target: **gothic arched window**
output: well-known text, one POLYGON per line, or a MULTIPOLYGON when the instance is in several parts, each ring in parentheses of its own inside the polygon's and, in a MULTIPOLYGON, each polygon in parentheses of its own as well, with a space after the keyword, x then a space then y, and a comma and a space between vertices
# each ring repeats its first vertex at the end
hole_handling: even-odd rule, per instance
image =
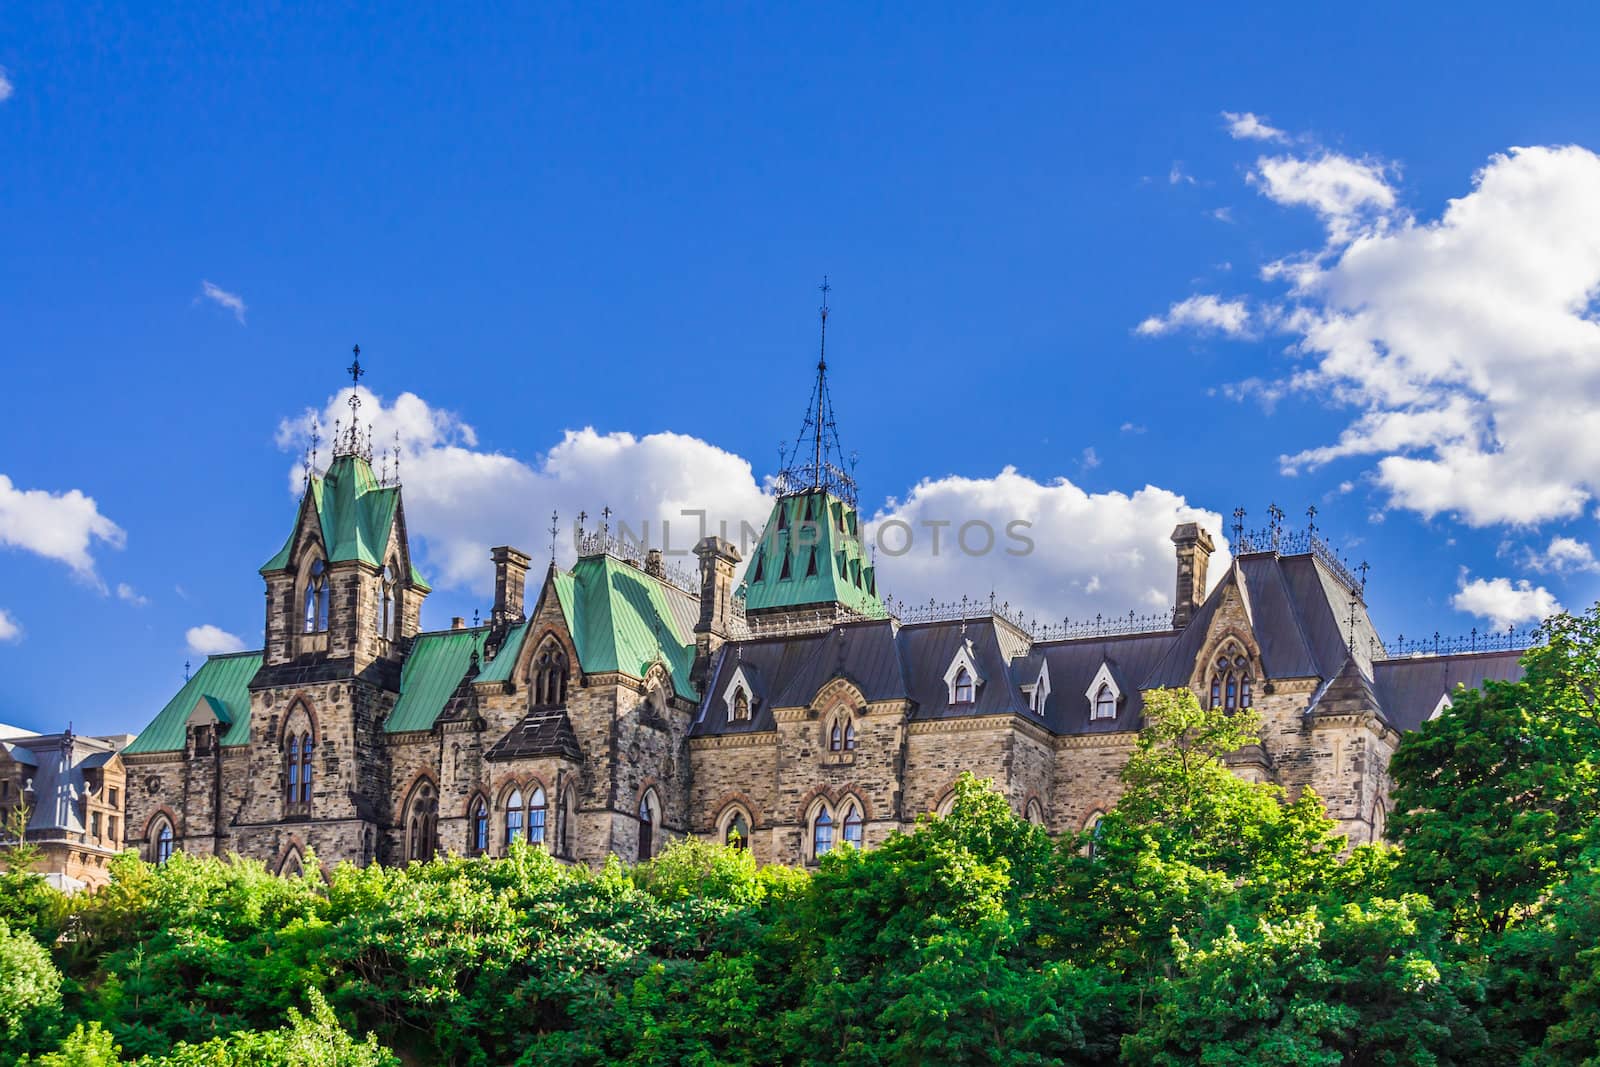
POLYGON ((857 746, 856 734, 852 719, 846 719, 845 723, 844 740, 844 750, 851 751, 855 750, 857 746))
POLYGON ((487 852, 489 841, 489 815, 487 806, 481 796, 473 801, 470 813, 471 839, 471 851, 473 855, 482 855, 487 852))
POLYGON ((859 807, 852 802, 847 806, 842 825, 842 841, 858 849, 862 848, 863 842, 863 820, 859 807))
POLYGON ((1229 642, 1218 656, 1212 668, 1209 690, 1209 707, 1231 711, 1251 707, 1253 703, 1253 681, 1250 662, 1236 642, 1229 642))
POLYGON ((400 611, 398 565, 392 561, 385 569, 381 578, 381 593, 382 613, 380 633, 385 640, 394 641, 400 637, 400 611))
POLYGON ((523 797, 520 789, 513 789, 506 801, 505 844, 508 851, 513 843, 521 838, 523 831, 523 797))
POLYGON ((651 858, 654 853, 654 828, 659 816, 659 806, 653 791, 647 791, 641 798, 638 812, 639 830, 638 860, 642 862, 651 858))
POLYGON ((151 858, 155 864, 160 865, 168 861, 171 857, 174 845, 174 832, 171 824, 164 816, 158 822, 153 834, 153 845, 151 851, 151 858))
POLYGON ((286 815, 309 815, 312 793, 314 770, 313 766, 314 744, 311 732, 308 728, 305 732, 290 732, 284 741, 285 777, 285 801, 286 815))
POLYGON ((572 841, 573 827, 576 817, 576 792, 570 786, 565 793, 559 820, 558 832, 560 854, 568 857, 572 856, 572 841))
POLYGON ((534 708, 553 708, 565 705, 567 690, 567 659, 559 642, 552 638, 545 642, 536 655, 533 666, 533 687, 531 697, 534 708))
POLYGON ((1106 718, 1114 718, 1116 714, 1116 696, 1110 685, 1102 684, 1096 693, 1093 717, 1097 719, 1106 718))
POLYGON ((328 610, 329 598, 327 568, 320 558, 312 563, 308 573, 304 597, 304 628, 307 633, 327 631, 329 614, 328 610))
POLYGON ((432 859, 436 850, 438 804, 436 790, 430 781, 422 781, 414 791, 406 814, 407 848, 407 859, 425 862, 432 859))
POLYGON ((736 849, 745 849, 749 847, 749 826, 742 812, 736 812, 728 824, 725 834, 725 844, 736 849))
POLYGON ((314 770, 313 763, 313 739, 311 733, 308 731, 301 736, 301 792, 300 803, 308 809, 311 802, 314 770))
POLYGON ((749 696, 742 687, 735 692, 732 717, 733 721, 748 721, 750 717, 750 709, 749 696))
POLYGON ((954 684, 954 704, 974 704, 974 688, 971 673, 963 666, 958 671, 954 684))
POLYGON ((834 824, 831 814, 825 805, 819 809, 813 822, 812 835, 812 853, 814 858, 819 858, 832 850, 834 842, 834 824))
POLYGON ((831 728, 829 742, 829 750, 835 752, 843 751, 843 730, 841 721, 836 719, 833 723, 831 728))
POLYGON ((542 845, 545 839, 546 823, 546 795, 543 789, 536 786, 529 797, 527 819, 528 839, 530 843, 542 845))

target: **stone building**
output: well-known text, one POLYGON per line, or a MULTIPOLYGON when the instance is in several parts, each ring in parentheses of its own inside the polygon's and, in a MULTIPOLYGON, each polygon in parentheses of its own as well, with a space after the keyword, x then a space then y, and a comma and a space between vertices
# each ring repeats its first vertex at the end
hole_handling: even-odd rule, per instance
POLYGON ((124 846, 125 771, 118 753, 134 739, 131 735, 92 737, 67 732, 44 735, 0 724, 0 839, 8 839, 11 822, 19 808, 27 811, 26 838, 42 850, 37 869, 57 888, 71 892, 104 884, 109 879, 108 863, 124 846))
POLYGON ((1516 649, 1388 657, 1366 613, 1363 585, 1314 534, 1235 536, 1232 564, 1208 586, 1212 534, 1190 523, 1174 530, 1176 610, 1154 625, 1120 624, 1054 632, 1025 627, 1000 605, 909 613, 884 605, 864 542, 852 479, 842 470, 822 363, 795 462, 780 477, 771 515, 740 578, 740 549, 716 536, 697 545, 698 577, 676 576, 652 553, 604 529, 584 536, 572 570, 549 564, 529 588, 530 556, 509 546, 492 550, 496 596, 486 624, 423 632, 419 621, 428 586, 411 562, 401 487, 376 477, 357 433, 346 434, 325 474, 310 477, 287 541, 261 569, 266 596, 262 651, 211 657, 122 754, 128 775, 128 842, 155 860, 171 852, 240 853, 292 872, 312 849, 321 861, 401 863, 442 851, 500 856, 514 839, 532 841, 573 862, 647 858, 672 837, 689 834, 741 843, 763 861, 807 863, 843 841, 869 847, 946 804, 962 771, 993 778, 1019 814, 1059 832, 1080 830, 1115 802, 1149 689, 1185 685, 1213 706, 1256 709, 1266 724, 1261 744, 1237 756, 1237 773, 1297 790, 1314 787, 1353 844, 1380 836, 1388 806, 1388 761, 1400 736, 1443 708, 1457 686, 1517 675, 1516 649))

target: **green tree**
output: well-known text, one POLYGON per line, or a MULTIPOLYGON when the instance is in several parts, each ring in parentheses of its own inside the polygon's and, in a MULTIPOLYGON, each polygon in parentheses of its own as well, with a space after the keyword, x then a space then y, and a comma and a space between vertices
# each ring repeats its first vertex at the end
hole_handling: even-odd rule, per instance
POLYGON ((27 933, 13 930, 0 918, 0 1036, 12 1041, 21 1034, 30 1016, 61 1004, 61 977, 44 948, 27 933))

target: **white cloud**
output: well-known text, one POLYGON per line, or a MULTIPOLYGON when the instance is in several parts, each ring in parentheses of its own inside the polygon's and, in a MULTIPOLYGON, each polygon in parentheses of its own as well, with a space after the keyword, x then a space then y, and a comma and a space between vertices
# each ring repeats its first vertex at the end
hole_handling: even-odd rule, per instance
POLYGON ((0 545, 22 549, 67 564, 82 579, 100 585, 91 551, 94 542, 98 541, 120 549, 126 540, 123 530, 100 512, 94 499, 75 489, 62 493, 53 493, 43 490, 19 490, 6 475, 0 475, 0 545))
POLYGON ((14 94, 14 86, 9 76, 9 72, 4 67, 0 67, 0 103, 7 100, 14 94))
POLYGON ((1122 424, 1120 428, 1122 432, 1127 433, 1142 434, 1148 431, 1144 425, 1134 423, 1130 421, 1122 424))
POLYGON ((1082 453, 1081 465, 1086 470, 1092 470, 1100 466, 1102 462, 1095 449, 1091 446, 1084 449, 1082 453))
POLYGON ((1232 208, 1228 206, 1223 206, 1215 209, 1210 212, 1211 217, 1219 221, 1226 223, 1231 223, 1235 221, 1232 214, 1232 208))
POLYGON ((1451 599, 1454 608, 1489 620, 1494 629, 1502 629, 1528 622, 1536 622, 1564 610, 1553 595, 1542 586, 1534 587, 1527 578, 1516 582, 1504 577, 1467 580, 1464 572, 1460 589, 1451 599))
POLYGON ((871 521, 868 532, 879 544, 877 559, 880 588, 904 602, 918 604, 968 595, 985 601, 990 591, 1044 623, 1059 624, 1065 616, 1081 622, 1101 613, 1108 617, 1167 612, 1174 604, 1175 560, 1170 534, 1178 522, 1197 521, 1212 533, 1219 546, 1208 571, 1212 585, 1230 561, 1220 514, 1193 507, 1172 491, 1148 485, 1130 495, 1119 492, 1089 493, 1063 478, 1043 484, 1008 467, 992 478, 948 477, 921 481, 903 501, 890 501, 871 521), (896 519, 910 526, 912 550, 898 555, 907 538, 902 528, 884 524, 896 519), (986 529, 994 531, 994 547, 985 553, 986 529), (1021 521, 1030 525, 1007 534, 1011 523, 1021 521), (969 528, 963 540, 961 529, 965 523, 986 523, 969 528), (1020 538, 1032 540, 1031 551, 1020 538))
POLYGON ((118 583, 115 590, 116 595, 119 599, 137 606, 146 606, 149 602, 148 598, 140 594, 128 583, 118 583))
POLYGON ((223 308, 230 311, 241 325, 245 324, 246 318, 247 306, 242 297, 237 294, 227 291, 207 280, 202 282, 202 297, 211 301, 223 308))
POLYGON ((1287 142, 1288 137, 1285 132, 1269 125, 1261 118, 1250 112, 1238 113, 1225 111, 1221 114, 1227 124, 1229 135, 1235 139, 1287 142))
POLYGON ((1171 166, 1168 177, 1169 184, 1196 184, 1196 179, 1183 170, 1181 162, 1175 161, 1171 166))
POLYGON ((1251 335, 1251 317, 1249 309, 1242 300, 1224 300, 1212 294, 1194 295, 1172 305, 1164 316, 1154 316, 1144 319, 1135 329, 1141 336, 1159 336, 1183 329, 1219 332, 1230 337, 1246 337, 1251 335))
POLYGON ((19 641, 23 635, 23 628, 7 610, 0 608, 0 642, 19 641))
POLYGON ((195 655, 204 656, 240 651, 246 648, 243 639, 214 625, 206 624, 189 628, 185 635, 189 651, 195 655))
POLYGON ((1248 180, 1270 199, 1284 206, 1308 206, 1324 219, 1332 240, 1341 243, 1351 238, 1362 224, 1381 225, 1395 206, 1396 196, 1386 177, 1386 165, 1373 160, 1359 160, 1333 153, 1324 153, 1314 158, 1283 156, 1260 158, 1248 180))
POLYGON ((1530 552, 1527 561, 1530 568, 1540 573, 1564 574, 1600 571, 1600 562, 1597 562, 1589 545, 1568 536, 1557 535, 1553 537, 1548 546, 1543 552, 1530 552))
MULTIPOLYGON (((1299 369, 1256 393, 1266 398, 1292 390, 1353 413, 1336 440, 1280 458, 1286 473, 1358 458, 1370 461, 1372 482, 1386 494, 1385 507, 1456 516, 1472 526, 1528 526, 1580 516, 1600 489, 1600 323, 1593 300, 1600 287, 1600 156, 1582 147, 1516 148, 1491 158, 1467 191, 1430 222, 1402 211, 1382 165, 1326 154, 1261 161, 1252 179, 1275 201, 1311 207, 1328 222, 1329 241, 1268 265, 1263 277, 1284 287, 1281 298, 1251 308, 1251 316, 1291 335, 1299 369)), ((1148 320, 1139 332, 1219 328, 1198 312, 1148 320)), ((1248 337, 1241 305, 1236 335, 1248 337)))
MULTIPOLYGON (((457 417, 407 392, 388 405, 362 388, 363 414, 373 414, 375 439, 389 442, 398 430, 404 453, 402 476, 408 531, 423 544, 423 569, 435 586, 493 591, 489 547, 509 542, 539 559, 546 557, 550 511, 560 510, 560 562, 572 561, 571 524, 579 509, 588 511, 588 529, 597 527, 602 506, 636 533, 648 521, 651 542, 660 544, 662 518, 672 523, 667 545, 675 563, 690 564, 700 524, 684 512, 704 509, 712 528, 725 521, 736 544, 741 522, 758 531, 770 508, 769 485, 758 480, 747 460, 699 439, 669 432, 642 436, 589 429, 567 431, 552 449, 532 460, 477 449, 475 433, 457 417)), ((1201 521, 1222 545, 1211 566, 1213 579, 1228 565, 1221 515, 1191 507, 1180 495, 1150 485, 1134 493, 1087 493, 1064 478, 1041 484, 1008 468, 993 478, 925 479, 901 502, 890 500, 865 527, 870 541, 881 531, 885 541, 877 556, 881 589, 909 602, 994 591, 1031 614, 1051 620, 1167 610, 1172 605, 1175 562, 1169 533, 1181 521, 1201 521), (993 552, 963 552, 956 535, 963 522, 986 521, 997 535, 993 552), (1031 553, 1010 556, 1005 549, 1021 547, 1005 533, 1013 519, 1034 523, 1022 532, 1036 543, 1031 553), (897 528, 879 529, 890 518, 912 524, 911 551, 897 528), (949 520, 934 552, 933 529, 922 523, 949 520)), ((312 413, 282 423, 278 439, 285 448, 300 448, 308 437, 312 413)), ((347 414, 348 388, 332 399, 318 418, 323 422, 347 414)), ((289 472, 290 488, 298 495, 302 474, 297 466, 289 472)), ((968 531, 968 546, 979 549, 984 539, 976 527, 968 531)))

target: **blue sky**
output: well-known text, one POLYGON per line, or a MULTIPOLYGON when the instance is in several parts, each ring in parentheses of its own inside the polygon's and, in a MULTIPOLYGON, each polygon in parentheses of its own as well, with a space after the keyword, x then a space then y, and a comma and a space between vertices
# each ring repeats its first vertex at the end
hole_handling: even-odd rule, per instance
POLYGON ((1172 520, 1319 507, 1318 527, 1373 569, 1368 601, 1384 634, 1452 633, 1593 602, 1600 429, 1600 341, 1588 309, 1600 272, 1600 114, 1593 107, 1597 17, 1582 7, 1507 22, 1487 4, 1451 10, 1154 7, 1133 13, 1038 8, 543 5, 536 13, 353 9, 334 14, 220 12, 215 6, 60 13, 16 4, 0 10, 0 365, 8 402, 0 433, 0 721, 105 732, 143 726, 207 649, 260 644, 263 562, 291 524, 301 418, 337 407, 351 343, 361 343, 380 440, 404 436, 408 513, 434 593, 425 624, 488 607, 488 545, 511 541, 544 558, 550 509, 656 516, 689 506, 759 517, 765 483, 810 394, 819 276, 831 276, 833 393, 846 449, 857 451, 865 510, 908 519, 1029 516, 1041 545, 1027 558, 880 558, 882 585, 911 599, 997 592, 1044 618, 1153 610, 1170 601, 1172 520))

